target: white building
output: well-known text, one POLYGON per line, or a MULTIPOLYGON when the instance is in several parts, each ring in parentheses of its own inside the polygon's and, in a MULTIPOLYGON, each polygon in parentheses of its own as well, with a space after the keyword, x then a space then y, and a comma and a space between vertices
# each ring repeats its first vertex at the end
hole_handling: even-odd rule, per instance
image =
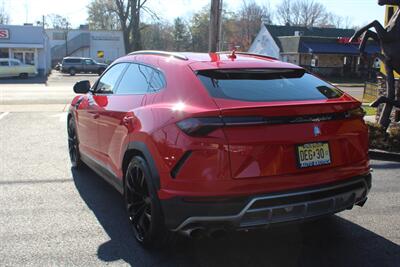
POLYGON ((251 46, 250 45, 249 52, 252 53, 256 53, 258 54, 270 56, 276 58, 280 58, 280 49, 273 37, 266 27, 264 21, 263 21, 261 25, 261 28, 259 32, 251 46))
POLYGON ((24 25, 0 25, 0 58, 15 58, 26 64, 34 65, 38 71, 39 75, 46 75, 50 69, 50 56, 49 41, 47 36, 43 27, 34 26, 30 24, 24 25))
POLYGON ((69 56, 86 57, 95 59, 96 61, 109 63, 122 56, 125 55, 125 51, 123 35, 121 31, 90 31, 84 28, 77 30, 68 30, 67 38, 67 42, 65 41, 66 31, 62 29, 47 29, 46 31, 50 41, 52 65, 53 65, 61 61, 63 57, 69 56))

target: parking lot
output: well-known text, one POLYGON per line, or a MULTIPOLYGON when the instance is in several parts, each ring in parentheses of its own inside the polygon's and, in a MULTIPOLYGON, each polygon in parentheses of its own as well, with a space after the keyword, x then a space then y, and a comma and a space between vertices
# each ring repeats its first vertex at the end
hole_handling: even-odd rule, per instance
POLYGON ((96 80, 96 75, 78 75, 70 78, 57 73, 51 76, 47 84, 20 84, 8 83, 0 84, 1 95, 0 118, 0 266, 97 266, 101 265, 136 266, 400 266, 400 163, 373 160, 373 187, 366 205, 362 208, 358 207, 329 218, 310 223, 277 227, 258 231, 235 233, 220 239, 192 239, 180 238, 171 246, 163 250, 145 250, 136 243, 129 228, 121 196, 110 186, 89 169, 78 171, 71 169, 68 157, 65 108, 67 101, 73 97, 72 86, 75 81, 85 79, 96 80))

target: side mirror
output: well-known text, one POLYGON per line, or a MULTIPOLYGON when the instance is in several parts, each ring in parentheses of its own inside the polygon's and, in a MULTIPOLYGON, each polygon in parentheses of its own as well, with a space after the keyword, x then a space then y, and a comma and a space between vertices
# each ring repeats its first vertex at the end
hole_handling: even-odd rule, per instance
POLYGON ((83 80, 76 83, 73 88, 74 92, 78 94, 84 94, 88 93, 91 87, 90 83, 91 82, 87 80, 83 80))

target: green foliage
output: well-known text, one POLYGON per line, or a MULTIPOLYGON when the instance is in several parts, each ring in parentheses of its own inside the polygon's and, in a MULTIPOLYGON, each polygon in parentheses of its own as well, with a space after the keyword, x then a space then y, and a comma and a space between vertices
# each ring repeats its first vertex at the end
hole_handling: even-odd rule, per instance
POLYGON ((111 0, 94 0, 87 6, 88 12, 88 22, 90 30, 117 30, 121 29, 117 14, 112 10, 115 10, 115 3, 111 0))
POLYGON ((177 17, 174 21, 174 26, 173 35, 174 39, 175 47, 174 46, 175 51, 186 51, 190 50, 191 46, 191 40, 189 31, 187 26, 183 20, 179 17, 177 17))
POLYGON ((210 7, 209 5, 205 7, 200 11, 194 14, 191 20, 190 31, 192 39, 192 45, 191 50, 197 52, 204 52, 208 51, 209 31, 209 27, 210 19, 209 15, 210 7))

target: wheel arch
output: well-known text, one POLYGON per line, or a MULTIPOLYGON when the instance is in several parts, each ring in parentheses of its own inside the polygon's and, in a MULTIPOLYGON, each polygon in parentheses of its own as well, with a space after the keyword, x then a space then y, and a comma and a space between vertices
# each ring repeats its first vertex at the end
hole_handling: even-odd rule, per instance
POLYGON ((122 162, 123 180, 125 183, 125 174, 130 161, 134 156, 139 156, 143 158, 149 166, 149 167, 154 185, 155 185, 157 190, 160 189, 160 178, 159 173, 152 155, 146 144, 140 141, 134 141, 129 143, 127 149, 124 154, 124 156, 122 162))

